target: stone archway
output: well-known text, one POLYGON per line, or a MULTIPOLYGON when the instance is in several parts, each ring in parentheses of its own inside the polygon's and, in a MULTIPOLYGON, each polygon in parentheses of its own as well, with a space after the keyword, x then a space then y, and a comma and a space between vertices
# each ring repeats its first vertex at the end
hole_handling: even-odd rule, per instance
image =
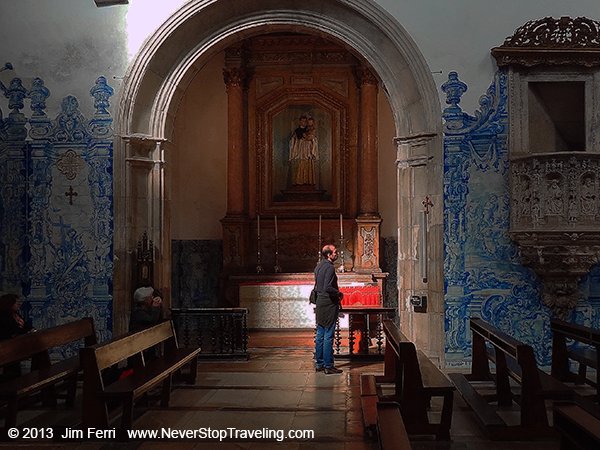
MULTIPOLYGON (((164 155, 169 149, 175 110, 186 87, 205 61, 236 40, 262 33, 284 30, 304 30, 334 39, 361 55, 379 75, 392 110, 396 130, 398 151, 399 221, 399 282, 402 286, 400 298, 401 308, 414 289, 424 287, 415 285, 414 269, 416 256, 415 221, 412 212, 415 197, 428 194, 436 205, 442 205, 442 148, 439 136, 441 128, 439 97, 429 69, 417 46, 399 23, 377 5, 357 0, 306 0, 300 5, 292 0, 267 0, 259 4, 252 2, 224 2, 192 1, 183 6, 148 40, 133 61, 125 77, 116 124, 119 140, 115 143, 114 164, 115 239, 114 328, 117 332, 126 329, 125 313, 128 309, 133 255, 137 239, 146 229, 156 248, 155 278, 159 286, 170 286, 170 251, 168 171, 164 166, 164 155), (419 190, 414 188, 414 176, 428 179, 419 190)), ((428 295, 443 300, 442 258, 430 258, 428 295)), ((430 218, 430 246, 442 254, 442 214, 432 214, 430 218)), ((434 355, 443 348, 441 339, 437 344, 427 346, 434 355)), ((441 311, 439 337, 443 336, 443 304, 433 310, 441 311)))

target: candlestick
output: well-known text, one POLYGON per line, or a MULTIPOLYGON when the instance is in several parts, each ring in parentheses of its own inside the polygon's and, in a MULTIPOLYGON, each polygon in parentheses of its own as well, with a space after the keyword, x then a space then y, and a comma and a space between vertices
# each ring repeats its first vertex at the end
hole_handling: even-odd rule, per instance
POLYGON ((340 267, 339 268, 339 272, 343 272, 345 271, 344 266, 344 252, 343 248, 344 248, 343 227, 343 217, 341 213, 340 214, 340 245, 339 252, 341 263, 340 267))
POLYGON ((257 274, 262 274, 263 270, 261 263, 261 246, 260 241, 261 243, 260 228, 260 215, 257 215, 257 265, 256 270, 257 274))
POLYGON ((319 225, 318 244, 318 261, 322 260, 321 259, 321 253, 322 233, 322 217, 323 216, 319 215, 319 225))
POLYGON ((278 256, 278 230, 277 219, 277 215, 275 215, 274 218, 275 241, 275 261, 274 272, 276 273, 280 273, 282 269, 279 265, 278 256))
POLYGON ((340 239, 339 254, 339 258, 341 262, 340 266, 338 269, 338 270, 340 273, 344 273, 345 272, 344 263, 344 244, 343 235, 340 239))
POLYGON ((321 240, 322 230, 322 217, 323 216, 319 215, 319 244, 321 240))

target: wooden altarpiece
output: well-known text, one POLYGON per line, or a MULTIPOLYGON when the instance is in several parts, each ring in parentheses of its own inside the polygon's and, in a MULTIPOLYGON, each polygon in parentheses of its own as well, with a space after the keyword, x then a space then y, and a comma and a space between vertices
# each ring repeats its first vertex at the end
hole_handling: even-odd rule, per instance
MULTIPOLYGON (((228 182, 228 213, 223 220, 224 266, 229 273, 256 273, 259 264, 259 272, 274 273, 276 265, 287 273, 312 272, 319 258, 318 253, 322 243, 334 243, 344 252, 343 269, 349 272, 357 269, 357 249, 370 249, 369 264, 363 272, 379 272, 379 214, 376 208, 361 217, 360 190, 377 188, 377 180, 369 180, 369 187, 362 183, 359 157, 363 117, 361 90, 363 66, 351 52, 334 43, 315 36, 295 34, 272 34, 249 39, 226 51, 224 75, 228 91, 229 127, 238 123, 244 132, 229 129, 229 167, 244 167, 237 178, 230 175, 228 182), (309 153, 308 161, 296 161, 294 154, 297 143, 301 159, 309 153), (301 173, 294 164, 308 164, 301 173), (363 236, 371 241, 365 245, 363 236)), ((361 156, 375 160, 368 163, 377 167, 377 151, 361 156)))

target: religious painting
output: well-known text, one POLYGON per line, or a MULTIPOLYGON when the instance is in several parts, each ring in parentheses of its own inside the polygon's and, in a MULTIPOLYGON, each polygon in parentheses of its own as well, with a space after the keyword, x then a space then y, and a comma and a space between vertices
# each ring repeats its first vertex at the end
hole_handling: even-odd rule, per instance
POLYGON ((272 115, 272 135, 271 139, 272 157, 272 198, 274 202, 291 201, 305 201, 310 202, 331 200, 332 186, 332 142, 333 122, 331 112, 316 104, 304 103, 306 104, 290 104, 272 115))

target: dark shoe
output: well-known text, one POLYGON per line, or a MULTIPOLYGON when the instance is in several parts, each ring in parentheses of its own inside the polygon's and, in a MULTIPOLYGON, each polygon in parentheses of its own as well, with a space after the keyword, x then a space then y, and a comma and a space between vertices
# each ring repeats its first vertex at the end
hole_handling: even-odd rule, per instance
POLYGON ((334 367, 330 367, 332 368, 324 368, 324 373, 328 375, 331 374, 341 374, 343 371, 334 367))
POLYGON ((315 372, 322 372, 326 369, 323 367, 316 367, 315 370, 315 372))

